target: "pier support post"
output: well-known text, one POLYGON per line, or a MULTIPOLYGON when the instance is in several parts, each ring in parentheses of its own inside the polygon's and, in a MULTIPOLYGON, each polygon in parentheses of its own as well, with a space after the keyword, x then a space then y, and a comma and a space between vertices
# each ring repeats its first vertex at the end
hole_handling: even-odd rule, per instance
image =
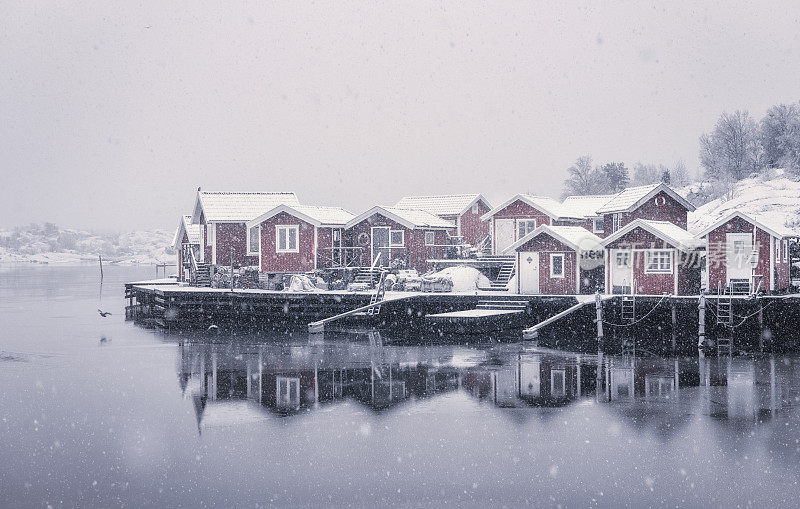
POLYGON ((705 346, 705 320, 706 302, 705 295, 701 293, 699 300, 699 307, 698 330, 698 348, 701 348, 705 346))
POLYGON ((598 346, 602 349, 603 337, 604 336, 603 329, 603 313, 601 296, 598 290, 595 294, 596 320, 598 346))
POLYGON ((671 306, 671 321, 672 325, 671 330, 671 347, 673 352, 675 352, 677 348, 677 342, 676 338, 677 330, 676 332, 677 324, 677 315, 676 302, 672 299, 671 306))

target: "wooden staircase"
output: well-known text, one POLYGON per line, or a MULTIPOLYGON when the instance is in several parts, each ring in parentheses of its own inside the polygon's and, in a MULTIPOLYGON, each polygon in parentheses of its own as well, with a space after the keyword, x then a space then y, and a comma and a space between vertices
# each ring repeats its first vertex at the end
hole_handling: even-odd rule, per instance
POLYGON ((484 256, 480 258, 486 260, 491 259, 501 263, 500 269, 495 280, 491 282, 489 288, 481 288, 485 290, 506 291, 508 283, 515 273, 516 260, 515 262, 515 256, 490 255, 492 256, 484 256))
POLYGON ((525 311, 529 305, 528 301, 524 300, 496 299, 487 299, 483 300, 479 300, 475 309, 512 310, 520 310, 525 311))
POLYGON ((363 267, 358 270, 354 278, 354 283, 361 283, 366 284, 370 287, 374 286, 382 276, 383 270, 379 267, 363 267))

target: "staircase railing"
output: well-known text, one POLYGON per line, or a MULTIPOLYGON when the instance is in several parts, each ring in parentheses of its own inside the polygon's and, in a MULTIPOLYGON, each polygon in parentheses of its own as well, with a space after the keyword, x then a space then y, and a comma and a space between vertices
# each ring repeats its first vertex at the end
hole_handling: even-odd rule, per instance
MULTIPOLYGON (((374 304, 382 302, 384 298, 385 294, 385 287, 386 271, 381 271, 381 272, 378 284, 374 293, 372 294, 370 304, 374 304)), ((375 315, 380 313, 381 306, 376 306, 368 309, 367 312, 368 315, 375 315)))

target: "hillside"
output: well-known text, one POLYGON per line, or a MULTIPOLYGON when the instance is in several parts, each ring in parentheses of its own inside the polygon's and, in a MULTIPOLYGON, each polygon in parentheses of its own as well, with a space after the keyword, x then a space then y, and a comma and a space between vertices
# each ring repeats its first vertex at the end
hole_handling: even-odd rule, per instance
POLYGON ((749 215, 783 225, 800 231, 800 183, 782 170, 774 170, 773 172, 742 180, 736 183, 730 193, 699 206, 695 212, 689 214, 689 231, 697 233, 717 220, 733 211, 737 210, 749 215))
POLYGON ((175 263, 175 253, 171 248, 173 233, 163 230, 102 234, 72 229, 62 229, 50 222, 42 225, 34 224, 9 230, 0 230, 0 263, 78 264, 88 262, 96 262, 100 254, 108 263, 138 264, 175 263))

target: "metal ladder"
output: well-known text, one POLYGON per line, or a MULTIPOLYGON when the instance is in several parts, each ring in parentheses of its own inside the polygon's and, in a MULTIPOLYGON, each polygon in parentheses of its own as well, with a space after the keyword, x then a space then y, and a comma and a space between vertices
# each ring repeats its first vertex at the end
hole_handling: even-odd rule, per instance
MULTIPOLYGON (((385 280, 387 272, 385 271, 381 271, 378 283, 375 292, 371 295, 370 305, 378 303, 383 301, 385 294, 385 280)), ((381 309, 381 305, 372 307, 367 310, 367 315, 373 316, 379 314, 381 309)))
POLYGON ((732 297, 731 292, 725 293, 724 291, 720 294, 721 289, 718 284, 717 319, 717 325, 724 327, 725 334, 717 338, 717 355, 720 356, 725 352, 729 357, 732 353, 732 327, 733 323, 732 302, 732 297))
POLYGON ((635 278, 631 287, 631 293, 626 295, 622 295, 622 320, 630 323, 634 323, 636 319, 636 296, 635 292, 636 284, 635 278))

